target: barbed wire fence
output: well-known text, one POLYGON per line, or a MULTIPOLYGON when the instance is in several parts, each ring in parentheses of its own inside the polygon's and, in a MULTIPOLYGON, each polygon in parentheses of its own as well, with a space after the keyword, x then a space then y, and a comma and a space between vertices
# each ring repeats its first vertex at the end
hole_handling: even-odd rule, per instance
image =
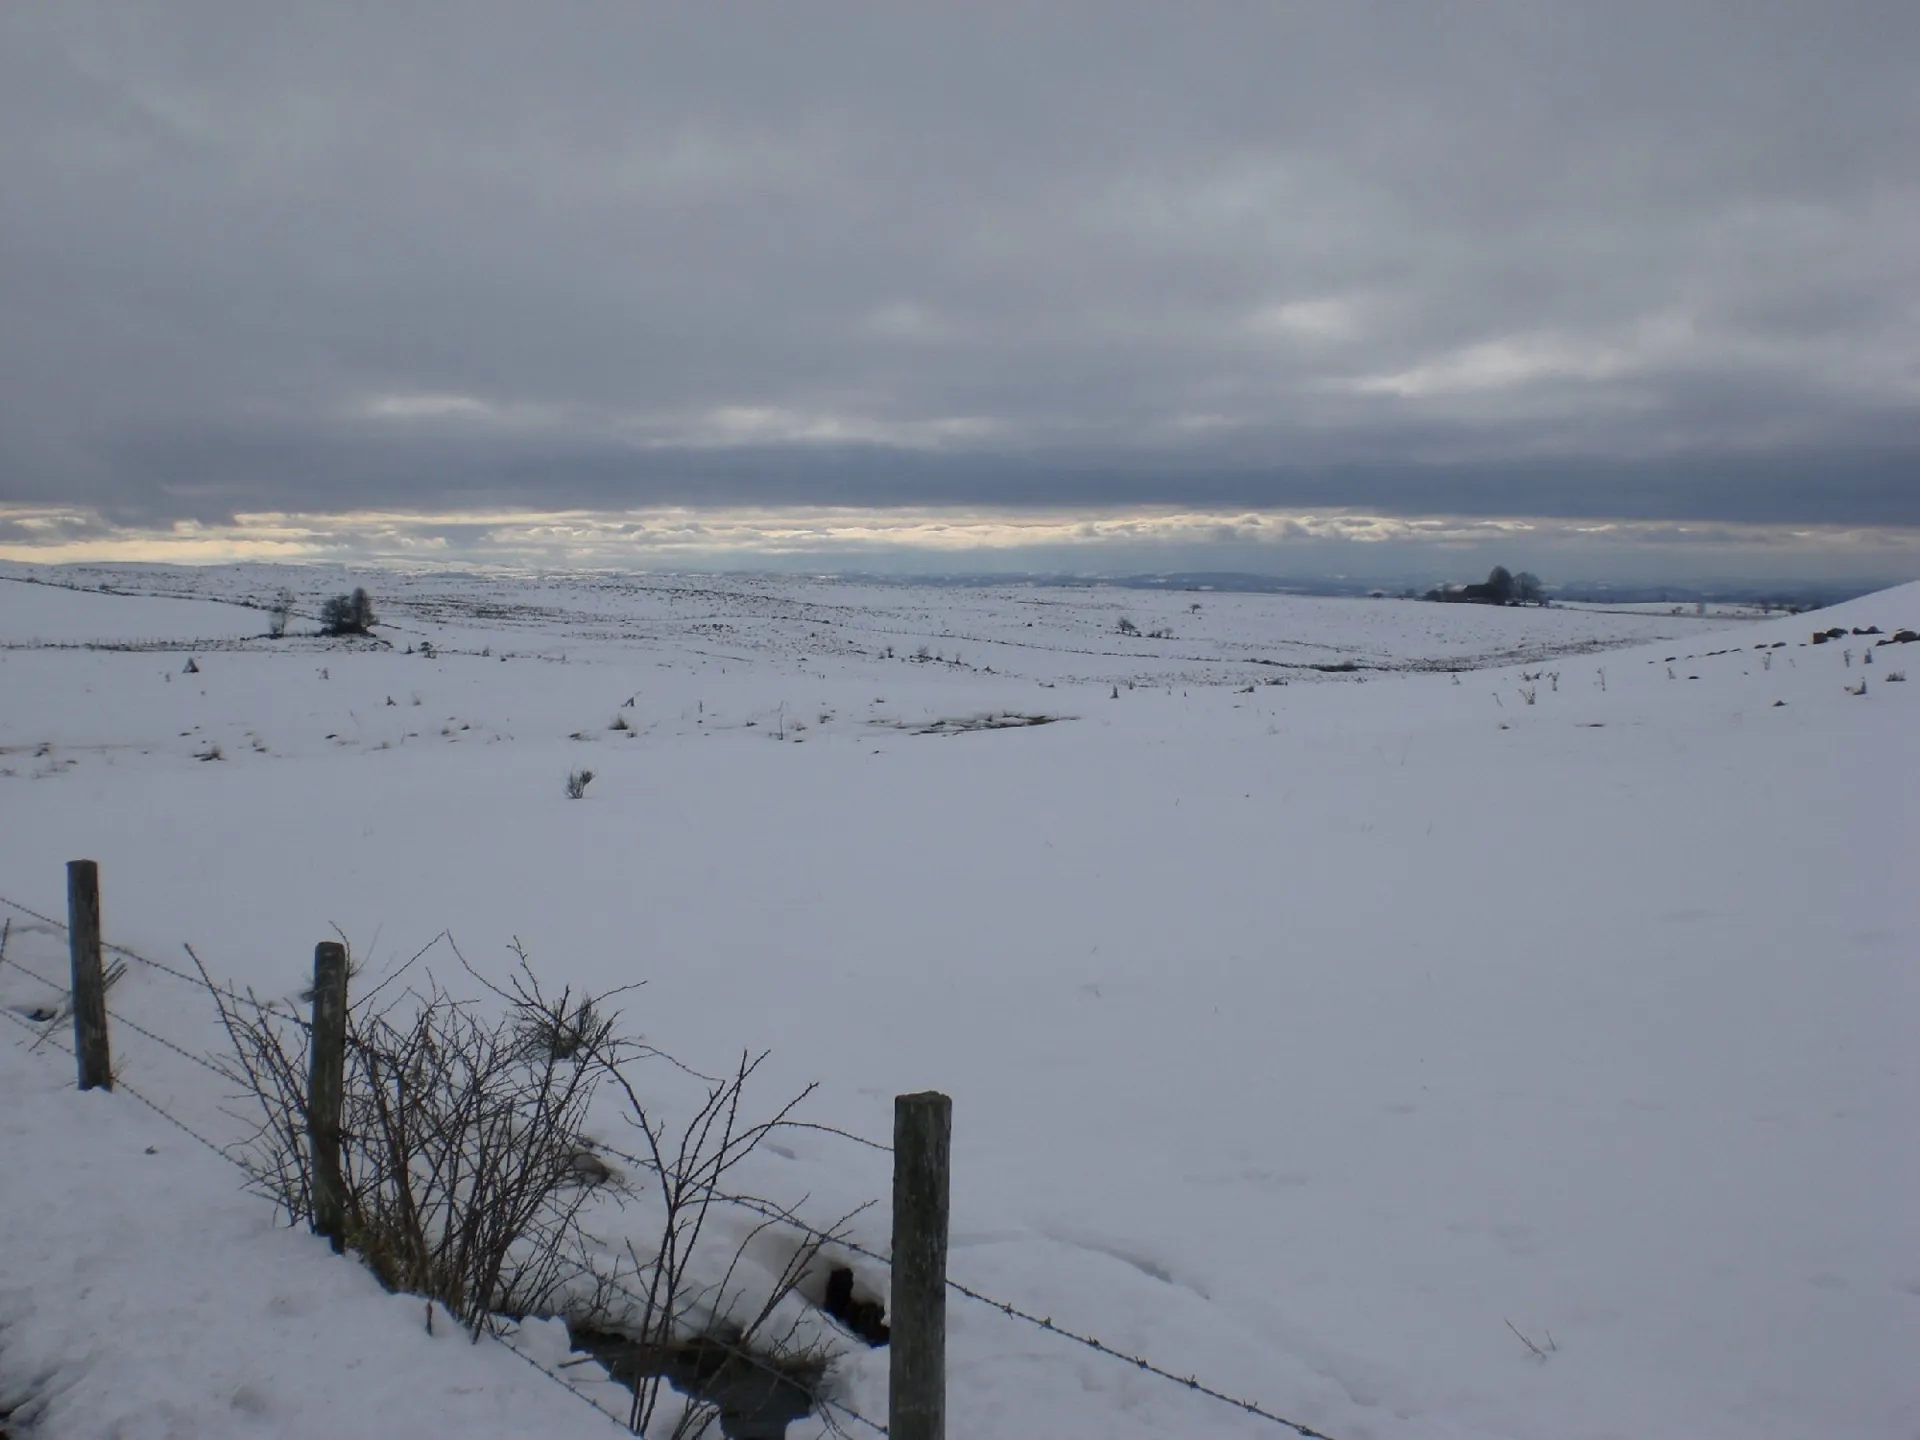
MULTIPOLYGON (((114 1073, 113 1089, 128 1095, 205 1148, 254 1177, 252 1169, 225 1147, 220 1146, 130 1083, 122 1073, 114 1073)), ((0 1015, 35 1035, 35 1048, 46 1043, 72 1058, 74 1048, 57 1034, 57 1028, 64 1015, 60 1013, 38 1023, 0 1006, 0 1015)), ((222 1076, 217 1066, 205 1057, 198 1055, 128 1018, 121 1010, 109 1007, 108 1013, 112 1020, 217 1076, 222 1076)), ((64 996, 70 988, 43 975, 7 955, 8 926, 0 922, 0 962, 64 996)))
MULTIPOLYGON (((1277 1413, 1256 1401, 1109 1344, 1088 1333, 947 1276, 946 1289, 1004 1317, 1200 1397, 1308 1440, 1335 1440, 1327 1432, 1277 1413)), ((727 1191, 716 1181, 697 1181, 713 1201, 788 1227, 815 1246, 853 1255, 888 1270, 892 1257, 840 1233, 812 1226, 794 1211, 761 1198, 727 1191)), ((123 1092, 257 1183, 263 1177, 230 1146, 221 1146, 129 1082, 117 1064, 112 1089, 123 1092)), ((221 986, 204 973, 196 974, 103 939, 100 948, 159 976, 232 999, 250 998, 231 986, 221 986)), ((225 1082, 233 1078, 216 1063, 125 1015, 124 1007, 108 1007, 111 1020, 225 1082)), ((629 1422, 489 1328, 486 1332, 512 1355, 629 1434, 629 1422)), ((819 1418, 834 1435, 843 1434, 837 1416, 868 1433, 889 1437, 890 1428, 831 1396, 814 1393, 819 1418)), ((65 1011, 37 1021, 0 1005, 0 1017, 34 1037, 34 1050, 47 1043, 71 1058, 75 1049, 56 1033, 65 1011)), ((70 986, 34 970, 7 953, 11 920, 0 916, 0 967, 13 969, 59 995, 69 996, 70 986)), ((778 1127, 816 1132, 890 1156, 894 1147, 833 1125, 786 1119, 778 1127)), ((703 1342, 782 1381, 791 1379, 765 1358, 709 1335, 703 1342)), ((590 1145, 597 1152, 658 1176, 662 1169, 655 1161, 600 1140, 590 1145)), ((2 894, 0 904, 57 934, 70 935, 69 925, 2 894)), ((449 934, 443 930, 355 1003, 364 1003, 400 977, 449 934)), ((629 1300, 641 1300, 616 1282, 610 1283, 629 1300)), ((295 1011, 283 1017, 309 1029, 295 1011)), ((588 1357, 576 1356, 565 1367, 586 1363, 588 1357)))
MULTIPOLYGON (((264 1177, 231 1147, 220 1145, 127 1080, 124 1060, 115 1062, 111 1090, 127 1095, 239 1171, 253 1184, 264 1177)), ((632 1433, 627 1418, 610 1409, 489 1327, 482 1332, 545 1379, 592 1409, 623 1433, 632 1433)), ((61 1036, 59 1026, 69 1016, 65 1007, 56 1007, 43 1019, 30 1018, 0 1005, 0 1016, 33 1038, 33 1050, 47 1044, 68 1058, 75 1058, 75 1047, 61 1036)), ((233 1078, 217 1064, 128 1017, 123 1006, 108 1006, 109 1019, 226 1082, 233 1078)), ((240 992, 103 939, 100 948, 205 993, 210 988, 232 999, 240 992)), ((809 1393, 830 1433, 844 1436, 836 1416, 871 1434, 890 1436, 889 1428, 830 1395, 809 1393)), ((11 920, 0 917, 0 967, 15 970, 61 998, 71 995, 70 984, 49 977, 10 954, 11 920)), ((715 1336, 704 1336, 702 1342, 780 1382, 790 1378, 767 1359, 715 1336)), ((71 935, 68 924, 2 895, 0 904, 27 916, 54 934, 71 935)), ((825 1124, 789 1120, 784 1126, 832 1134, 872 1149, 890 1152, 892 1148, 825 1124)), ((447 936, 443 931, 369 991, 358 1003, 369 1001, 447 936)), ((609 1284, 631 1301, 641 1299, 615 1281, 609 1284)), ((288 1011, 283 1018, 305 1025, 295 1012, 288 1011)), ((591 1357, 576 1356, 568 1365, 589 1363, 591 1357)))
MULTIPOLYGON (((253 1184, 263 1179, 260 1173, 232 1148, 217 1143, 127 1080, 122 1064, 114 1069, 112 1091, 125 1094, 238 1170, 253 1184)), ((629 1433, 626 1420, 489 1329, 485 1333, 505 1350, 540 1374, 544 1379, 594 1410, 623 1433, 629 1433)), ((47 1020, 36 1021, 0 1005, 0 1016, 34 1037, 33 1050, 47 1044, 72 1059, 75 1048, 57 1033, 63 1014, 57 1013, 47 1020)), ((129 1019, 121 1009, 108 1007, 111 1019, 224 1080, 231 1078, 213 1062, 129 1019)), ((0 921, 0 965, 17 971, 63 996, 70 994, 70 986, 47 977, 7 954, 11 922, 0 921)), ((102 948, 205 991, 209 984, 201 978, 103 940, 102 948)), ((0 904, 25 914, 57 933, 69 934, 69 926, 0 895, 0 904)))

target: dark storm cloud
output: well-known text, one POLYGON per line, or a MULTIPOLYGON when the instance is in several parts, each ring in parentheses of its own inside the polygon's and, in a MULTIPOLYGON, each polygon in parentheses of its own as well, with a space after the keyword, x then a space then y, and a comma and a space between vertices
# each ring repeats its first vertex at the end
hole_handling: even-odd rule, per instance
POLYGON ((1920 89, 1920 11, 1909 4, 1609 3, 1585 5, 507 6, 17 6, 0 13, 0 500, 80 502, 148 522, 252 510, 677 503, 1334 504, 1390 511, 1920 524, 1920 89))

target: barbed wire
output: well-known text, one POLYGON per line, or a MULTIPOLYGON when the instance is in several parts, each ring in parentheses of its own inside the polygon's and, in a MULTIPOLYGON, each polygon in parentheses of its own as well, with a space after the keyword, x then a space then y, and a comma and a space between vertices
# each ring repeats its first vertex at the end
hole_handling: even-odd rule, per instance
MULTIPOLYGON (((218 1156, 239 1168, 253 1181, 260 1178, 251 1166, 192 1127, 134 1086, 116 1070, 111 1079, 110 1091, 126 1094, 218 1156)), ((71 1058, 74 1053, 72 1046, 57 1035, 58 1020, 35 1022, 8 1009, 0 1008, 0 1014, 36 1037, 36 1044, 49 1043, 71 1058)), ((218 1074, 218 1070, 210 1063, 115 1013, 109 1012, 112 1018, 218 1074)), ((6 962, 44 984, 54 984, 9 958, 0 956, 6 962)), ((52 987, 64 991, 64 985, 52 987)))
MULTIPOLYGON (((250 1000, 250 996, 241 995, 231 983, 223 987, 202 974, 193 974, 139 953, 121 945, 101 939, 102 949, 127 958, 158 972, 235 1000, 250 1000)), ((836 1136, 880 1153, 892 1154, 893 1146, 822 1122, 789 1120, 780 1122, 779 1128, 809 1130, 836 1136)), ((443 940, 451 941, 450 931, 442 930, 365 994, 354 998, 354 1008, 360 1008, 399 978, 443 940)), ((63 934, 71 934, 69 925, 1 894, 0 903, 63 934)))
POLYGON ((64 995, 70 990, 68 986, 44 977, 5 953, 6 949, 5 943, 10 933, 10 925, 0 924, 0 962, 19 970, 41 984, 64 995))
MULTIPOLYGON (((229 1078, 214 1062, 191 1051, 133 1020, 121 1011, 110 1006, 106 1010, 110 1019, 223 1079, 229 1078)), ((15 968, 41 984, 64 995, 70 993, 70 986, 48 978, 9 956, 0 948, 0 962, 15 968)))
MULTIPOLYGON (((59 1040, 54 1031, 63 1016, 57 1008, 50 1016, 31 1015, 22 1016, 10 1008, 0 1007, 0 1012, 35 1034, 35 1051, 42 1044, 51 1042, 70 1056, 74 1054, 72 1047, 59 1040)), ((11 934, 11 921, 0 922, 0 963, 10 966, 63 996, 69 995, 69 988, 38 974, 5 953, 11 934)))
POLYGON ((197 1055, 178 1044, 130 1019, 120 1012, 109 1007, 108 1014, 112 1021, 124 1026, 224 1080, 231 1078, 212 1061, 201 1055, 197 1055))
POLYGON ((894 1153, 892 1145, 875 1141, 838 1127, 817 1122, 784 1120, 777 1123, 777 1128, 810 1130, 838 1137, 878 1152, 888 1154, 894 1153))
POLYGON ((53 1022, 35 1022, 4 1007, 0 1007, 0 1015, 35 1036, 36 1046, 41 1043, 50 1043, 71 1057, 73 1053, 72 1047, 59 1038, 52 1028, 53 1022))
POLYGON ((250 1165, 197 1131, 120 1077, 115 1076, 112 1087, 115 1092, 124 1092, 213 1153, 232 1164, 248 1176, 249 1180, 257 1182, 262 1178, 250 1165))
MULTIPOLYGON (((200 988, 205 988, 205 982, 199 977, 140 954, 125 947, 102 939, 101 948, 200 988)), ((65 923, 38 912, 5 896, 0 896, 0 905, 5 905, 64 934, 71 934, 69 928, 65 923)))
MULTIPOLYGON (((161 974, 180 980, 225 999, 245 1004, 260 1003, 251 992, 243 994, 230 982, 223 985, 208 974, 193 974, 156 960, 118 944, 101 939, 102 949, 132 960, 161 974)), ((0 896, 0 905, 5 905, 46 925, 62 934, 71 934, 70 928, 65 923, 40 913, 4 896, 0 896)), ((190 957, 199 963, 190 945, 185 947, 190 957)), ((296 1023, 306 1025, 296 1016, 292 1016, 296 1023)))
POLYGON ((550 1383, 567 1392, 605 1418, 624 1433, 631 1434, 631 1428, 626 1420, 602 1406, 598 1401, 507 1341, 504 1337, 488 1329, 487 1334, 503 1349, 547 1379, 550 1383))
POLYGON ((1193 1393, 1205 1396, 1290 1430, 1307 1440, 1333 1440, 1323 1432, 1265 1409, 1255 1402, 1236 1397, 1202 1382, 1193 1376, 1182 1376, 1141 1357, 1122 1352, 1090 1336, 1079 1334, 1061 1325, 984 1294, 950 1278, 945 1282, 949 1288, 969 1298, 1050 1333, 1075 1342, 1098 1353, 1130 1365, 1140 1371, 1177 1384, 1193 1393))

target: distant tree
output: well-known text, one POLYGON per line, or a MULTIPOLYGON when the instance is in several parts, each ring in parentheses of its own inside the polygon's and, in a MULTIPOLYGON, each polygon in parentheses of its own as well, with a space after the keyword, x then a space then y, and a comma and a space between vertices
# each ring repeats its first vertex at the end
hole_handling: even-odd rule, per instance
POLYGON ((1129 618, 1123 617, 1118 621, 1117 630, 1119 634, 1131 636, 1138 635, 1139 631, 1137 625, 1129 618))
POLYGON ((1503 566, 1497 566, 1490 572, 1484 587, 1487 599, 1493 604, 1506 604, 1514 598, 1514 576, 1503 566))
POLYGON ((269 608, 269 633, 272 638, 282 638, 286 633, 296 600, 294 593, 290 588, 282 588, 276 595, 269 608))
POLYGON ((364 588, 356 588, 351 595, 332 596, 324 603, 321 613, 323 633, 333 636, 366 635, 378 621, 371 600, 364 588))
POLYGON ((1513 577, 1513 598, 1523 604, 1540 604, 1544 601, 1543 587, 1538 577, 1529 572, 1524 571, 1513 577))

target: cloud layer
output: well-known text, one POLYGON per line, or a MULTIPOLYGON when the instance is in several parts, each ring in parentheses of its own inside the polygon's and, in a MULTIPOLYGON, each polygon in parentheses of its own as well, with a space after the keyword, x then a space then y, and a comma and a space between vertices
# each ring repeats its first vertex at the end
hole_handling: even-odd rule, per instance
POLYGON ((1920 12, 1909 5, 1758 0, 1481 5, 567 6, 234 7, 183 2, 162 7, 70 4, 0 11, 0 503, 88 508, 123 526, 223 525, 236 515, 836 506, 1243 509, 1882 527, 1920 523, 1920 12))
POLYGON ((1498 562, 1538 566, 1565 583, 1595 580, 1889 581, 1920 572, 1920 528, 1693 523, 1472 516, 1402 516, 1336 511, 1222 511, 1145 507, 1122 509, 839 507, 662 507, 622 511, 471 509, 450 512, 244 513, 218 524, 183 519, 164 526, 115 524, 95 512, 71 507, 0 506, 0 562, 389 562, 416 568, 779 570, 959 575, 1235 572, 1401 584, 1474 579, 1498 562))

